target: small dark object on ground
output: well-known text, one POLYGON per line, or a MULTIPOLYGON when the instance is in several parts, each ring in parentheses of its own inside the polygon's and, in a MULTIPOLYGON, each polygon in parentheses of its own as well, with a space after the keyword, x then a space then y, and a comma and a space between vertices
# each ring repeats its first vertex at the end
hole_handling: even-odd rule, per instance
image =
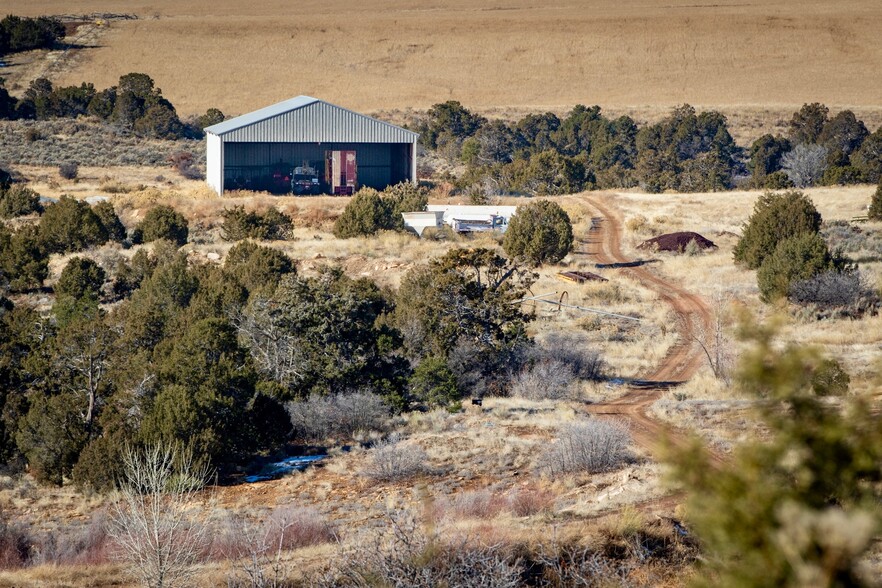
POLYGON ((628 262, 600 263, 595 263, 595 268, 600 269, 611 269, 635 267, 639 267, 651 263, 657 263, 662 260, 656 259, 651 259, 645 260, 642 259, 628 262))
POLYGON ((472 398, 471 400, 471 404, 475 406, 482 406, 483 399, 481 398, 472 398))
POLYGON ((645 241, 636 247, 639 249, 656 249, 660 251, 666 251, 681 252, 685 251, 690 242, 694 241, 699 248, 704 250, 718 247, 714 243, 696 232, 677 232, 659 236, 645 241))
POLYGON ((567 271, 565 272, 558 272, 557 277, 564 280, 581 284, 587 281, 595 281, 606 282, 608 279, 592 272, 572 271, 567 271))

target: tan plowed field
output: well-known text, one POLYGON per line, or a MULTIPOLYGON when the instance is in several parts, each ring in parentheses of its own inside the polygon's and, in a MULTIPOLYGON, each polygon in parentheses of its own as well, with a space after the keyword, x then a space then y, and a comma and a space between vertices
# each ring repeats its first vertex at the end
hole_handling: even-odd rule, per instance
POLYGON ((610 110, 635 112, 647 119, 682 101, 731 113, 748 112, 769 126, 805 101, 822 101, 833 107, 853 107, 875 129, 880 120, 869 114, 882 110, 882 62, 882 4, 876 0, 773 0, 767 1, 719 0, 703 3, 692 0, 590 0, 549 3, 532 0, 343 1, 156 0, 149 2, 83 0, 74 6, 62 0, 1 0, 0 12, 32 15, 98 12, 136 13, 137 21, 112 21, 94 47, 83 49, 66 70, 55 74, 55 81, 66 84, 93 81, 99 88, 113 84, 122 73, 148 72, 183 114, 202 112, 211 105, 235 115, 303 92, 359 110, 421 109, 450 98, 491 113, 543 109, 563 110, 577 103, 598 104, 610 110))

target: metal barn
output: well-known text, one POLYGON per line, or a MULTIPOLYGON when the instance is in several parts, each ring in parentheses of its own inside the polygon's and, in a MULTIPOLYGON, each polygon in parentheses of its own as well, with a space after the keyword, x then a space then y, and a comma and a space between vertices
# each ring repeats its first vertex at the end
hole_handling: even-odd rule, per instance
POLYGON ((363 186, 379 189, 405 181, 416 182, 416 151, 418 134, 399 127, 308 96, 300 96, 206 128, 207 152, 207 183, 219 194, 231 189, 265 190, 278 194, 349 194, 363 186))

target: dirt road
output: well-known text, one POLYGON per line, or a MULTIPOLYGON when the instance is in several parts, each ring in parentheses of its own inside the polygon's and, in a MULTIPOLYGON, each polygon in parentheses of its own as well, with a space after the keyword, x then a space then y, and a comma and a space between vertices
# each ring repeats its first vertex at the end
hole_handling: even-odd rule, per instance
MULTIPOLYGON (((629 422, 634 442, 648 451, 653 457, 658 458, 665 441, 674 446, 683 447, 688 441, 686 435, 671 428, 648 415, 647 410, 670 387, 690 379, 706 360, 702 350, 695 340, 697 333, 702 330, 709 332, 712 319, 711 311, 702 298, 656 275, 646 266, 633 266, 618 270, 628 275, 658 294, 659 300, 671 306, 677 317, 676 326, 678 338, 659 365, 629 386, 621 397, 607 403, 590 405, 588 409, 591 414, 619 416, 629 422)), ((598 211, 599 215, 594 219, 588 253, 594 256, 596 263, 613 264, 632 262, 621 252, 622 224, 620 213, 600 196, 586 197, 588 204, 598 211)), ((722 456, 712 453, 712 462, 722 463, 722 456)))

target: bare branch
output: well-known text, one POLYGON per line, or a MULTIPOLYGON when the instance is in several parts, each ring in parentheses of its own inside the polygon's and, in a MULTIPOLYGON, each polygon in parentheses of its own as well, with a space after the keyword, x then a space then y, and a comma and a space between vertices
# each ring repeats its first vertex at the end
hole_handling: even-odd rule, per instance
POLYGON ((119 555, 142 585, 152 588, 187 586, 207 542, 208 534, 206 525, 196 520, 192 512, 196 494, 210 478, 210 473, 206 466, 199 466, 194 463, 192 452, 166 446, 156 445, 139 451, 130 448, 124 454, 124 477, 121 481, 119 495, 111 507, 110 526, 109 532, 119 549, 119 555))

